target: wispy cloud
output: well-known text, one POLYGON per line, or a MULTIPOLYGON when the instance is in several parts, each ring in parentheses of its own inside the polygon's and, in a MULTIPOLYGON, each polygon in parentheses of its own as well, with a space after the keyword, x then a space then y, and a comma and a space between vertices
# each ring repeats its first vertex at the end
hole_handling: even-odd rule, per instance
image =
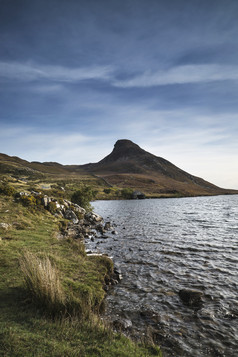
POLYGON ((48 80, 56 81, 61 82, 75 82, 92 79, 98 79, 105 80, 110 78, 110 73, 112 72, 112 68, 109 66, 96 66, 86 67, 72 68, 60 66, 48 65, 44 65, 34 64, 30 62, 29 63, 9 62, 0 62, 0 77, 7 79, 23 81, 48 80))
POLYGON ((118 87, 128 88, 131 87, 150 87, 164 85, 179 84, 192 83, 207 82, 227 80, 238 80, 238 66, 219 65, 213 64, 207 65, 186 65, 174 67, 166 70, 162 70, 155 72, 147 71, 142 74, 130 79, 122 80, 118 80, 114 82, 114 85, 118 87))

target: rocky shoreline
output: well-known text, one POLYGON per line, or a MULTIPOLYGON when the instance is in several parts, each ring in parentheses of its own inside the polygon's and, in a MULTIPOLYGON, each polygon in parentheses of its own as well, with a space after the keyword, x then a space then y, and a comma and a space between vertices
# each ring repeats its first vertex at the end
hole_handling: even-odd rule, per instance
MULTIPOLYGON (((76 224, 72 218, 67 226, 67 227, 62 228, 57 237, 59 239, 72 238, 77 240, 78 239, 82 240, 85 244, 85 239, 88 239, 94 242, 96 238, 97 239, 107 239, 108 237, 105 233, 117 234, 114 227, 108 221, 104 223, 103 218, 95 212, 86 212, 83 216, 76 224)), ((106 292, 108 292, 110 287, 119 283, 122 279, 122 275, 120 269, 114 266, 113 272, 110 277, 106 276, 105 279, 105 284, 103 287, 106 292)), ((86 250, 86 254, 90 256, 97 255, 102 255, 108 256, 107 254, 97 253, 90 250, 86 250)))
MULTIPOLYGON (((85 245, 85 240, 89 239, 93 241, 96 239, 108 239, 107 233, 114 234, 118 234, 110 222, 104 222, 104 218, 92 211, 86 212, 86 210, 77 204, 65 199, 57 199, 41 193, 42 192, 31 191, 31 193, 27 192, 18 192, 15 197, 16 200, 27 206, 38 206, 47 210, 53 215, 58 218, 62 218, 60 228, 56 235, 56 239, 67 239, 69 238, 77 240, 81 240, 85 245)), ((107 293, 110 287, 111 286, 116 285, 122 278, 121 272, 118 268, 114 267, 113 273, 109 276, 105 276, 105 284, 103 287, 107 293)), ((100 255, 109 256, 106 254, 99 254, 85 249, 87 255, 100 255)), ((5 228, 4 223, 1 222, 2 228, 6 229, 10 228, 8 224, 5 228)))

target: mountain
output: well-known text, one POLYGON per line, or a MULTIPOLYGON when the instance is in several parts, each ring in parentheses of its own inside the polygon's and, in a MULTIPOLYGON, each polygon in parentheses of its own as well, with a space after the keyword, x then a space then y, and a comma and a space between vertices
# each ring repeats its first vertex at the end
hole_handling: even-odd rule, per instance
POLYGON ((227 190, 216 186, 198 177, 192 175, 180 169, 162 157, 158 157, 142 149, 136 144, 129 140, 119 140, 115 143, 113 151, 103 159, 97 163, 86 164, 80 167, 85 170, 101 177, 112 185, 116 185, 120 187, 131 187, 142 190, 146 193, 157 194, 167 194, 194 195, 206 195, 234 193, 234 190, 227 190))
POLYGON ((104 187, 131 188, 134 190, 143 192, 150 197, 165 197, 211 195, 224 194, 238 194, 238 190, 229 190, 218 187, 213 184, 182 170, 165 159, 154 155, 142 149, 136 144, 129 140, 124 139, 116 142, 114 146, 113 151, 99 162, 82 165, 62 165, 56 162, 29 162, 15 156, 9 156, 5 154, 0 154, 0 174, 7 174, 17 178, 26 178, 34 180, 48 180, 56 182, 60 180, 75 180, 89 184, 102 191, 104 187))

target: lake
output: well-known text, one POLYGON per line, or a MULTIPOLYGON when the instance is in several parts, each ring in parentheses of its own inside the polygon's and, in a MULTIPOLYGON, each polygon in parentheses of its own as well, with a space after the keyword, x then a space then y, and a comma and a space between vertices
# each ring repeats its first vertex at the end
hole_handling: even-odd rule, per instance
POLYGON ((93 202, 94 211, 103 216, 105 221, 111 221, 116 227, 117 235, 107 234, 107 239, 95 238, 94 242, 87 241, 87 248, 97 252, 106 253, 113 258, 114 263, 121 268, 123 280, 113 288, 107 298, 106 315, 125 332, 134 336, 149 336, 161 346, 165 356, 230 356, 235 357, 238 350, 238 245, 238 195, 232 196, 200 197, 189 198, 103 201, 93 202), (202 294, 202 301, 199 306, 187 305, 180 299, 179 291, 183 289, 196 290, 202 294))

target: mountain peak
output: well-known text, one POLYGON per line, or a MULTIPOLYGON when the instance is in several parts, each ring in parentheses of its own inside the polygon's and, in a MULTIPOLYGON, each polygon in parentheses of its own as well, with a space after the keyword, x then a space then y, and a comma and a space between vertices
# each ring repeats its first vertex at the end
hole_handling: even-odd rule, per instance
POLYGON ((131 141, 132 140, 124 139, 119 139, 121 140, 117 140, 114 146, 114 149, 119 149, 124 147, 125 148, 134 147, 139 148, 139 146, 131 141))
POLYGON ((127 139, 122 139, 120 140, 119 140, 115 143, 113 151, 106 157, 102 160, 101 159, 100 163, 107 163, 111 162, 115 163, 117 161, 123 161, 131 159, 141 155, 141 154, 145 152, 145 151, 138 146, 138 145, 127 139))
POLYGON ((135 155, 142 152, 144 150, 140 148, 141 147, 130 140, 126 139, 120 139, 115 143, 114 148, 112 152, 112 154, 115 154, 120 157, 121 156, 128 156, 135 155))

